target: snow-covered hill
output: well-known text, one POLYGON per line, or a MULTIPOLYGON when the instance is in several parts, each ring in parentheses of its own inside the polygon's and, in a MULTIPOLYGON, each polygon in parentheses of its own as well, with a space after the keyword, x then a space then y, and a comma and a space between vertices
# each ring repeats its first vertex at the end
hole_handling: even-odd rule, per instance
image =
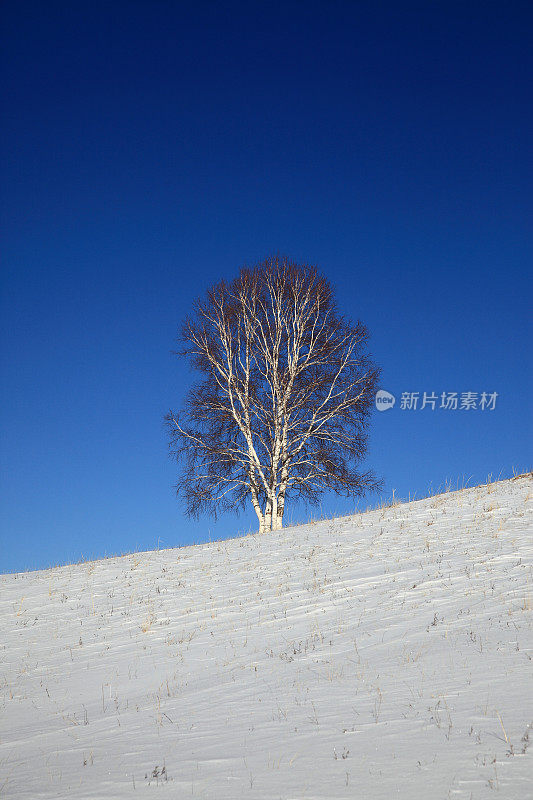
POLYGON ((37 572, 0 576, 1 601, 0 668, 0 796, 8 798, 183 798, 303 800, 345 798, 517 798, 533 797, 533 688, 531 478, 527 476, 338 519, 219 543, 138 554, 37 572))

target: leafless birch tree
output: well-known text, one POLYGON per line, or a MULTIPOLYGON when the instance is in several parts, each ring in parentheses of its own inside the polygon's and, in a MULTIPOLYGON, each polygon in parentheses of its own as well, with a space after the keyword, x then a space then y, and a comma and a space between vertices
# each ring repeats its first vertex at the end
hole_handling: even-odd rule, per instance
POLYGON ((366 351, 369 332, 361 322, 353 324, 338 314, 330 284, 314 267, 297 265, 285 258, 271 258, 253 268, 243 268, 235 281, 216 284, 196 305, 181 329, 181 356, 189 357, 202 379, 189 393, 182 413, 166 415, 171 454, 184 464, 176 491, 185 501, 189 515, 242 508, 250 498, 258 518, 261 531, 281 528, 287 499, 302 498, 314 502, 328 489, 349 496, 359 496, 380 485, 371 472, 359 472, 357 466, 366 453, 366 429, 377 386, 379 371, 366 351))

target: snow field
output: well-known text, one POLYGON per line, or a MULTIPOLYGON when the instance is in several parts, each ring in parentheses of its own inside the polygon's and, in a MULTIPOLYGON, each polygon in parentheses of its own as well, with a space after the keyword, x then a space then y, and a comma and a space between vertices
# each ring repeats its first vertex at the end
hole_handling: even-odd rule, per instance
POLYGON ((41 571, 0 576, 0 798, 180 798, 314 800, 402 798, 533 798, 533 674, 531 476, 521 477, 332 520, 216 543, 144 553, 41 571))

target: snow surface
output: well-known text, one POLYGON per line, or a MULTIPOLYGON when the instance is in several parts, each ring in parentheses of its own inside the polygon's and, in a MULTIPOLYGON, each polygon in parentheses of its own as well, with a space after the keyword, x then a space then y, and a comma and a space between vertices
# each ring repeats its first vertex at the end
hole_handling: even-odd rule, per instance
POLYGON ((0 796, 8 798, 186 798, 302 800, 348 798, 533 798, 532 601, 531 479, 527 476, 351 516, 218 543, 144 553, 36 572, 0 576, 0 682, 0 796))

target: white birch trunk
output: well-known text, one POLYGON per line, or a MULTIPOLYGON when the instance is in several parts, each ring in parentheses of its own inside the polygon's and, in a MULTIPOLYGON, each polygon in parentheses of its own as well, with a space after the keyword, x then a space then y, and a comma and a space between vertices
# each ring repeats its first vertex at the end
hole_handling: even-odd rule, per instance
POLYGON ((257 497, 256 493, 252 492, 252 503, 255 511, 258 518, 259 524, 259 528, 260 532, 264 532, 265 528, 265 519, 264 515, 261 510, 257 497))
POLYGON ((264 516, 264 531, 270 531, 272 528, 272 498, 267 498, 264 516))

